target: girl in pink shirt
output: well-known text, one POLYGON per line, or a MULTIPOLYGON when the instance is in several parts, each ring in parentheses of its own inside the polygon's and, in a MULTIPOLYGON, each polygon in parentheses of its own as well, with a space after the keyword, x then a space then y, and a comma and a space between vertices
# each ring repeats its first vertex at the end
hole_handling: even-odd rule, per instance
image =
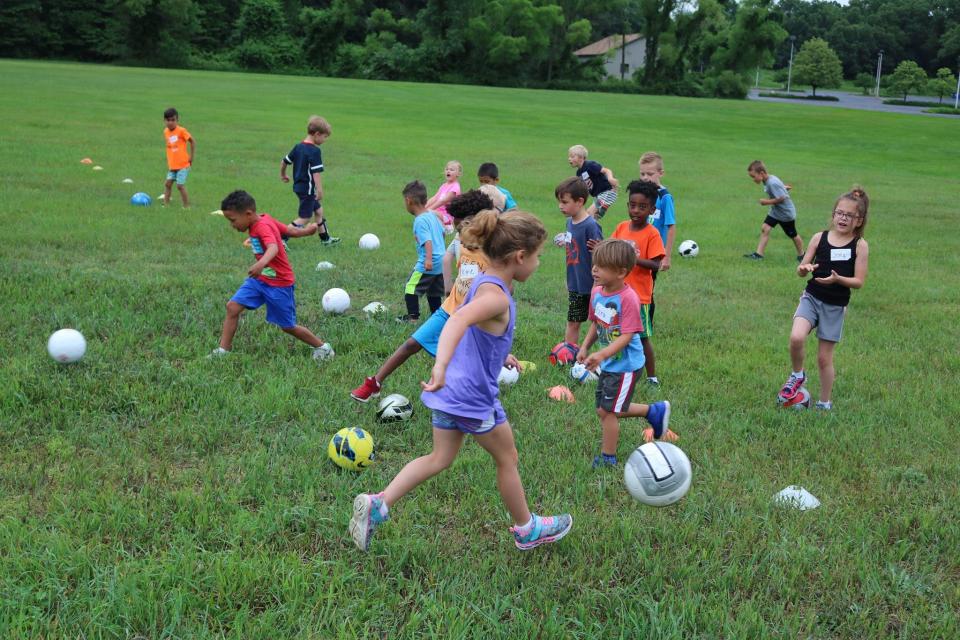
POLYGON ((447 234, 452 233, 454 228, 453 223, 453 218, 447 213, 445 204, 462 192, 458 179, 462 174, 462 166, 460 162, 454 160, 447 163, 444 171, 445 181, 439 188, 435 195, 428 200, 425 206, 429 210, 436 212, 447 234))

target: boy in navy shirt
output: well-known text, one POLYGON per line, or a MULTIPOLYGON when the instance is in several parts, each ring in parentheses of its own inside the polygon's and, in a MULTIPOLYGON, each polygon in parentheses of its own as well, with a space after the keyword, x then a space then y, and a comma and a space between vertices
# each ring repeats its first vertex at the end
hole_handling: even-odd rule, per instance
POLYGON ((610 169, 602 166, 599 162, 587 160, 588 150, 582 145, 573 145, 568 152, 568 163, 575 168, 575 173, 586 185, 594 201, 588 209, 588 214, 597 218, 602 218, 610 207, 616 202, 618 182, 610 169))
POLYGON ((324 118, 314 115, 308 120, 307 137, 299 143, 282 159, 280 167, 280 179, 285 183, 290 181, 286 174, 287 166, 293 165, 293 190, 299 199, 298 218, 292 223, 298 227, 304 227, 316 216, 321 243, 325 245, 330 245, 340 242, 340 238, 329 236, 326 219, 324 218, 322 204, 323 193, 320 173, 324 171, 320 146, 331 134, 331 127, 324 118))
POLYGON ((566 249, 566 271, 568 295, 568 310, 566 330, 564 340, 572 353, 576 353, 579 347, 581 323, 587 322, 590 296, 594 282, 592 272, 593 265, 591 256, 592 244, 603 239, 602 229, 597 221, 585 208, 585 203, 589 194, 586 184, 577 176, 562 181, 555 189, 555 196, 558 201, 560 210, 566 218, 566 232, 557 235, 554 243, 566 249))

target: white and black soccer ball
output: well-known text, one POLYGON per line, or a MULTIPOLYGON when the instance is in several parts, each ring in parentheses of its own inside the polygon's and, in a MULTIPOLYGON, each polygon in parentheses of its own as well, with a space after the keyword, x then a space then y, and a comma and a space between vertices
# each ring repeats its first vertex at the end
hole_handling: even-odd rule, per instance
POLYGON ((380 422, 394 422, 405 421, 411 418, 413 413, 413 406, 409 399, 400 394, 390 394, 380 401, 377 412, 377 417, 380 422))
POLYGON ((678 252, 682 257, 689 258, 696 257, 699 252, 699 246, 694 240, 686 240, 681 242, 678 248, 678 252))
POLYGON ((515 384, 519 379, 519 370, 515 368, 503 366, 498 376, 498 384, 503 385, 503 384, 510 385, 515 384))
POLYGON ((600 378, 595 372, 591 371, 582 363, 577 362, 571 367, 570 374, 573 379, 583 384, 590 382, 595 382, 600 378))
POLYGON ((692 471, 688 456, 678 447, 668 442, 656 441, 639 446, 629 457, 624 468, 624 479, 628 492, 640 502, 652 506, 665 506, 678 501, 688 492, 692 478, 692 471))

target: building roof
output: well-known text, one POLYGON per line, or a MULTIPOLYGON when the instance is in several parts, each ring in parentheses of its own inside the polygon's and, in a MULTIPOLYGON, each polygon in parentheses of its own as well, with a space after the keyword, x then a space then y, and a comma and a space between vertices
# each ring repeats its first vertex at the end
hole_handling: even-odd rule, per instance
MULTIPOLYGON (((574 55, 583 57, 596 56, 605 54, 609 51, 615 49, 619 49, 624 38, 622 35, 618 34, 603 38, 584 47, 574 52, 574 55)), ((641 38, 640 34, 635 33, 633 34, 627 34, 625 38, 625 43, 629 44, 641 38)))

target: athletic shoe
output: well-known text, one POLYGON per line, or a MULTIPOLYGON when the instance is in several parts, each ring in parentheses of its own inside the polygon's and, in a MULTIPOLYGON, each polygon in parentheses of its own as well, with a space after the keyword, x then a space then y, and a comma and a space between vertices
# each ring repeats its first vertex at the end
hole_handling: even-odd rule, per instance
POLYGON ((331 359, 336 355, 330 343, 324 343, 324 344, 314 349, 312 355, 313 359, 317 361, 325 361, 331 359))
POLYGON ((658 388, 660 387, 660 383, 659 379, 655 376, 651 376, 647 378, 647 384, 652 387, 658 388))
POLYGON ((372 398, 379 397, 381 389, 381 384, 377 381, 375 377, 367 377, 361 385, 350 392, 351 397, 355 400, 364 403, 368 402, 372 398))
POLYGON ((804 372, 798 377, 792 372, 778 394, 777 398, 779 403, 783 404, 793 399, 797 394, 807 379, 804 372))
POLYGON ((420 319, 419 317, 414 317, 408 314, 404 314, 396 318, 396 322, 400 324, 405 324, 409 323, 411 324, 418 323, 420 319))
POLYGON ((532 514, 533 524, 529 532, 525 535, 521 535, 518 527, 511 527, 510 531, 514 534, 516 547, 521 550, 528 550, 540 545, 557 541, 564 537, 572 527, 573 520, 571 515, 567 514, 545 517, 532 514))
POLYGON ((618 462, 616 456, 606 456, 602 454, 595 456, 592 464, 592 468, 595 469, 608 467, 612 467, 616 468, 618 466, 618 462))
POLYGON ((208 353, 207 359, 217 359, 228 355, 232 352, 223 348, 219 346, 213 350, 209 355, 208 353))
POLYGON ((668 430, 671 410, 671 406, 669 401, 661 401, 650 405, 646 418, 653 429, 654 437, 658 439, 668 430))
POLYGON ((376 527, 389 519, 381 514, 382 499, 379 495, 361 494, 354 499, 354 512, 349 524, 349 531, 359 549, 366 552, 376 527))
POLYGON ((320 240, 321 244, 325 246, 329 246, 337 244, 341 242, 341 238, 337 237, 328 236, 328 238, 320 240))
POLYGON ((755 260, 760 260, 764 259, 764 256, 756 252, 753 252, 749 254, 744 254, 744 256, 743 257, 748 259, 755 260))
POLYGON ((815 405, 815 409, 826 411, 832 411, 832 402, 817 401, 815 405))

